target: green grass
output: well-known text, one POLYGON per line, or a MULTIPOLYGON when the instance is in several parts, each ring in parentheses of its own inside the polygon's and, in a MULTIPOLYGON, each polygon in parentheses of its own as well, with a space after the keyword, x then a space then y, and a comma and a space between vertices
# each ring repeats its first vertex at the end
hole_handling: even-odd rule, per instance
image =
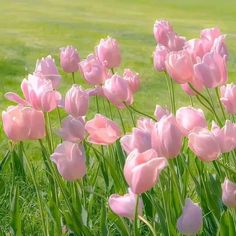
MULTIPOLYGON (((3 94, 9 91, 20 91, 21 80, 34 70, 36 59, 50 54, 55 57, 58 66, 59 48, 69 44, 77 47, 82 58, 93 51, 94 47, 100 39, 110 35, 119 41, 122 52, 122 65, 118 70, 121 74, 123 69, 128 67, 140 73, 142 80, 142 88, 135 97, 135 106, 150 114, 153 113, 156 104, 168 104, 167 89, 163 74, 154 72, 152 64, 152 53, 156 44, 152 34, 153 25, 156 19, 164 18, 171 22, 176 32, 190 39, 199 36, 199 32, 203 28, 218 26, 227 35, 227 43, 230 55, 229 64, 229 81, 235 81, 236 73, 236 13, 235 0, 145 0, 128 1, 124 0, 105 0, 101 1, 83 0, 72 0, 68 1, 56 0, 52 1, 38 0, 32 1, 28 0, 12 1, 1 1, 0 6, 0 111, 4 110, 10 103, 4 99, 3 94)), ((15 181, 15 185, 20 187, 20 194, 19 203, 22 207, 20 211, 25 223, 31 220, 31 224, 26 224, 25 231, 34 235, 41 235, 40 223, 36 195, 31 182, 24 181, 20 178, 15 181)), ((5 171, 0 177, 1 186, 0 191, 0 221, 4 230, 8 227, 11 216, 9 199, 13 200, 10 184, 12 180, 5 171)), ((177 106, 190 104, 188 98, 176 84, 177 106)), ((60 71, 64 80, 60 91, 65 92, 71 83, 71 77, 60 71)), ((0 131, 0 153, 6 152, 7 142, 4 134, 0 131)), ((39 148, 35 150, 34 146, 26 149, 34 159, 40 154, 39 148)), ((41 192, 45 190, 45 182, 39 176, 41 192)), ((40 174, 42 168, 39 164, 35 173, 40 174)), ((75 79, 85 85, 78 74, 75 79)), ((155 203, 159 203, 158 199, 155 203)))

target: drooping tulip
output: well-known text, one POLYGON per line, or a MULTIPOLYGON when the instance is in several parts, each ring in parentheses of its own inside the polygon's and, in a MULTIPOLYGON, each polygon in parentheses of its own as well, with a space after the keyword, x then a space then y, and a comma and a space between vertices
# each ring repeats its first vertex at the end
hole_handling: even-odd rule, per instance
POLYGON ((104 85, 103 86, 103 92, 107 99, 119 108, 123 108, 125 107, 124 103, 128 104, 128 105, 132 104, 133 100, 133 94, 130 88, 128 81, 123 79, 122 77, 117 74, 114 74, 111 78, 106 80, 104 85))
POLYGON ((74 118, 74 117, 70 115, 68 116, 62 120, 61 128, 57 132, 59 136, 63 138, 63 140, 69 141, 72 142, 78 142, 83 140, 84 139, 85 131, 85 122, 83 118, 82 117, 74 118))
MULTIPOLYGON (((129 187, 129 192, 126 194, 122 196, 117 194, 112 194, 109 198, 108 202, 111 209, 114 213, 120 216, 129 218, 129 219, 133 220, 135 215, 136 197, 136 195, 132 192, 130 188, 129 187)), ((138 210, 138 215, 142 215, 143 205, 142 199, 140 197, 139 201, 138 210)))
POLYGON ((134 93, 138 91, 140 87, 140 77, 138 73, 134 72, 129 69, 125 69, 123 75, 123 80, 124 78, 127 82, 128 81, 129 86, 132 92, 134 93))
POLYGON ((80 58, 77 49, 72 46, 68 46, 64 48, 61 48, 60 51, 60 63, 63 70, 68 73, 72 73, 77 71, 79 70, 79 66, 80 58))
POLYGON ((64 143, 59 144, 56 148, 54 152, 51 156, 51 160, 55 163, 59 172, 64 179, 70 181, 76 180, 82 178, 86 173, 85 154, 82 146, 78 144, 66 141, 62 142, 64 143))
POLYGON ((202 227, 203 221, 202 209, 197 205, 199 204, 193 203, 191 199, 187 198, 185 201, 185 205, 183 209, 182 215, 179 218, 177 222, 177 228, 180 233, 186 235, 195 235, 200 231, 202 227))
POLYGON ((231 181, 226 178, 224 181, 224 183, 222 185, 222 200, 224 204, 228 207, 232 207, 235 208, 236 206, 236 183, 235 183, 231 181))
POLYGON ((187 83, 192 81, 193 73, 193 66, 191 58, 188 52, 184 50, 176 52, 172 52, 167 55, 165 63, 166 69, 171 78, 177 82, 177 83, 182 84, 187 83))
POLYGON ((224 106, 224 107, 229 114, 236 114, 236 85, 231 83, 232 84, 229 84, 221 86, 220 90, 221 96, 220 100, 224 106))
POLYGON ((189 106, 190 107, 183 107, 179 108, 176 112, 176 119, 179 126, 181 130, 184 135, 188 135, 194 128, 203 127, 203 128, 207 127, 207 122, 204 113, 201 109, 197 109, 189 106))
POLYGON ((226 83, 228 79, 226 66, 225 59, 215 52, 211 52, 206 54, 203 56, 202 62, 198 63, 194 65, 194 76, 195 76, 197 80, 201 81, 204 85, 205 87, 210 88, 214 88, 218 86, 220 86, 226 83))
POLYGON ((181 131, 176 121, 176 119, 173 114, 170 114, 170 115, 162 117, 155 125, 155 126, 152 132, 152 136, 151 139, 152 143, 152 147, 155 149, 158 154, 158 156, 162 156, 168 159, 170 159, 176 157, 180 152, 182 144, 182 140, 183 136, 181 131))
POLYGON ((86 59, 80 62, 80 70, 85 80, 90 84, 95 85, 99 85, 104 83, 104 82, 107 78, 108 74, 105 67, 103 65, 94 54, 90 54, 86 59))
POLYGON ((89 135, 88 140, 91 144, 92 143, 100 145, 108 145, 113 143, 121 136, 121 132, 119 127, 115 122, 111 120, 106 117, 99 114, 96 114, 94 118, 86 123, 85 128, 89 135))
POLYGON ((82 87, 74 84, 67 92, 65 98, 65 111, 75 117, 84 116, 86 113, 88 109, 89 101, 89 97, 88 93, 84 90, 83 91, 82 87))
POLYGON ((100 42, 96 47, 96 54, 100 61, 108 68, 113 68, 118 67, 121 63, 121 54, 120 50, 119 45, 116 39, 114 39, 108 36, 106 39, 101 39, 100 42))
POLYGON ((41 139, 45 137, 45 122, 43 112, 35 110, 34 108, 29 107, 25 107, 21 105, 17 105, 19 106, 11 106, 7 108, 7 110, 2 112, 3 129, 6 134, 8 138, 15 142, 27 140, 34 140, 41 139))
POLYGON ((6 93, 5 96, 7 99, 18 103, 22 105, 32 106, 34 108, 38 110, 40 110, 44 112, 49 112, 53 110, 57 107, 60 100, 61 100, 61 96, 60 93, 54 90, 53 89, 51 81, 49 80, 42 79, 42 78, 35 75, 30 75, 29 74, 28 79, 24 79, 21 84, 21 88, 23 92, 25 99, 20 98, 18 94, 10 92, 6 93))
POLYGON ((147 191, 153 187, 158 180, 160 172, 167 166, 167 161, 165 158, 161 157, 157 157, 157 153, 154 149, 150 149, 142 153, 138 152, 138 150, 136 149, 130 153, 127 158, 125 163, 124 170, 124 175, 126 180, 132 191, 133 192, 137 194, 143 193, 143 192, 147 191))
POLYGON ((226 120, 224 127, 220 128, 213 120, 212 125, 212 132, 218 140, 221 151, 223 153, 229 152, 233 150, 236 146, 236 125, 230 121, 228 120, 226 120))
POLYGON ((217 138, 214 134, 214 133, 205 128, 196 128, 188 135, 189 143, 188 142, 189 147, 195 154, 197 156, 203 161, 209 162, 210 161, 216 160, 220 155, 221 154, 221 150, 219 142, 217 138))
POLYGON ((165 62, 168 52, 169 54, 169 49, 166 47, 158 44, 154 52, 153 53, 153 61, 154 69, 158 71, 165 71, 166 69, 165 62))
POLYGON ((51 81, 52 83, 53 88, 56 89, 59 87, 61 81, 61 77, 59 73, 58 72, 55 62, 51 55, 49 55, 45 58, 40 59, 42 60, 37 60, 35 69, 34 73, 35 75, 51 81))

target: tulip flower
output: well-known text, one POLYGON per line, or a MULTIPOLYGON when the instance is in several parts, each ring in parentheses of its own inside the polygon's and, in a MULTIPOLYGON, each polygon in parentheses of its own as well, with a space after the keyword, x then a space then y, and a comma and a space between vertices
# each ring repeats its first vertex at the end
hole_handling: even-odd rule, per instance
MULTIPOLYGON (((129 187, 129 192, 126 194, 122 196, 117 194, 112 194, 109 198, 108 202, 111 209, 114 213, 122 217, 126 217, 132 220, 134 220, 135 215, 136 199, 136 195, 132 192, 130 188, 129 187)), ((142 215, 143 205, 142 199, 140 197, 138 207, 138 215, 142 215)))
POLYGON ((120 109, 125 107, 124 103, 131 105, 133 102, 133 94, 130 88, 129 83, 129 82, 121 77, 117 74, 114 74, 111 78, 106 80, 104 85, 103 86, 103 92, 107 99, 119 108, 121 108, 120 109))
POLYGON ((228 78, 227 77, 227 71, 226 66, 225 59, 215 52, 211 52, 206 54, 205 54, 201 62, 194 65, 194 76, 195 76, 197 80, 201 81, 204 85, 205 87, 210 88, 214 88, 218 86, 220 86, 226 83, 228 78))
POLYGON ((167 161, 165 158, 161 157, 157 157, 157 153, 154 149, 150 149, 146 151, 141 153, 136 149, 130 153, 127 158, 125 163, 124 170, 124 174, 126 181, 130 187, 133 193, 139 194, 144 192, 147 191, 153 187, 158 180, 160 172, 167 166, 167 161))
POLYGON ((206 43, 205 47, 207 46, 209 51, 209 48, 211 48, 216 38, 220 36, 221 34, 220 29, 218 28, 205 28, 207 29, 203 29, 200 34, 201 38, 202 39, 207 41, 208 45, 206 43))
POLYGON ((190 132, 188 136, 189 142, 188 144, 190 149, 195 153, 195 155, 199 157, 202 161, 206 161, 207 162, 215 160, 220 156, 221 152, 219 141, 215 135, 214 134, 214 133, 205 128, 197 128, 190 132))
POLYGON ((161 44, 165 46, 169 45, 168 44, 169 38, 169 34, 174 32, 172 27, 168 21, 162 20, 158 20, 160 21, 156 21, 154 25, 153 32, 155 38, 157 43, 161 44))
MULTIPOLYGON (((197 91, 200 92, 204 89, 204 85, 203 85, 202 81, 198 80, 194 77, 193 76, 191 83, 190 83, 193 88, 197 91)), ((183 83, 185 84, 181 84, 181 88, 190 96, 194 96, 198 94, 190 87, 189 83, 183 83)))
POLYGON ((69 116, 65 118, 62 122, 61 126, 63 126, 57 132, 59 136, 63 138, 63 140, 69 141, 72 142, 79 142, 83 140, 84 139, 85 131, 85 122, 83 118, 82 117, 74 118, 73 116, 69 115, 69 116))
POLYGON ((236 206, 236 183, 232 182, 226 178, 224 181, 224 183, 222 185, 222 200, 224 204, 228 207, 230 207, 235 208, 236 206))
POLYGON ((129 69, 125 69, 123 75, 123 79, 127 80, 131 91, 134 93, 138 91, 140 87, 140 78, 139 74, 134 72, 129 69))
POLYGON ((96 50, 96 54, 100 61, 108 68, 112 68, 119 67, 119 66, 121 63, 121 54, 119 46, 117 41, 114 39, 110 37, 107 37, 107 39, 101 39, 95 50, 96 50))
POLYGON ((138 128, 151 134, 152 131, 155 125, 155 123, 152 119, 148 118, 141 118, 137 120, 137 128, 138 128))
POLYGON ((167 115, 167 117, 170 113, 170 111, 166 108, 161 107, 160 105, 156 105, 155 112, 154 110, 154 114, 156 117, 158 122, 162 117, 163 117, 167 115))
POLYGON ((103 65, 98 59, 97 57, 92 54, 90 54, 86 59, 80 62, 80 70, 82 75, 86 81, 90 84, 95 85, 99 85, 104 83, 108 76, 108 74, 105 67, 103 65))
POLYGON ((203 112, 201 109, 196 109, 192 107, 188 106, 190 107, 183 107, 179 108, 176 112, 176 119, 179 126, 183 134, 184 135, 188 135, 194 128, 203 127, 201 128, 206 128, 207 126, 207 122, 203 112))
POLYGON ((149 150, 151 147, 151 133, 138 128, 133 128, 132 133, 124 136, 120 139, 121 145, 127 154, 131 153, 134 149, 136 149, 140 152, 143 152, 149 150))
POLYGON ((75 117, 83 116, 87 113, 89 102, 89 97, 88 93, 84 90, 83 90, 81 86, 76 85, 72 85, 72 86, 67 92, 65 98, 65 111, 75 117))
POLYGON ((182 50, 186 42, 186 38, 181 36, 176 35, 175 33, 171 33, 169 36, 169 39, 167 47, 170 51, 178 51, 182 50))
POLYGON ((96 114, 94 118, 86 123, 85 128, 89 135, 88 140, 91 144, 92 143, 100 145, 107 145, 112 144, 121 136, 121 132, 119 127, 116 123, 102 115, 98 114, 96 114))
POLYGON ((68 73, 72 73, 77 71, 79 70, 79 66, 80 58, 77 49, 72 46, 68 46, 64 48, 61 48, 60 51, 60 63, 63 70, 68 73))
POLYGON ((18 94, 10 92, 6 93, 5 96, 8 100, 16 102, 19 104, 26 106, 31 106, 36 109, 45 112, 49 112, 57 108, 58 104, 61 99, 61 97, 60 93, 54 90, 53 89, 52 84, 50 80, 46 80, 34 75, 28 75, 28 80, 24 79, 21 84, 21 88, 23 92, 25 99, 20 98, 18 94))
POLYGON ((6 134, 8 138, 15 142, 27 140, 34 140, 41 139, 45 137, 45 124, 43 112, 39 111, 36 110, 30 107, 25 107, 21 105, 17 105, 19 106, 11 106, 7 108, 7 110, 2 112, 3 129, 6 134))
POLYGON ((213 47, 212 45, 211 51, 215 51, 217 53, 222 56, 222 57, 227 59, 228 57, 228 51, 226 45, 224 41, 225 39, 225 35, 221 35, 215 39, 214 42, 213 47))
POLYGON ((220 128, 213 120, 212 125, 212 132, 218 140, 219 144, 220 145, 221 153, 224 153, 232 151, 236 146, 236 125, 230 121, 228 120, 227 119, 223 128, 220 128))
POLYGON ((202 209, 195 203, 193 203, 191 199, 187 198, 185 201, 185 205, 183 209, 182 215, 179 218, 177 222, 177 227, 180 233, 186 235, 195 235, 200 231, 202 227, 203 221, 202 209))
POLYGON ((166 69, 171 78, 177 82, 177 83, 182 84, 187 83, 192 81, 193 73, 193 66, 191 58, 188 52, 184 50, 176 52, 172 52, 167 55, 165 63, 166 69))
POLYGON ((199 39, 193 39, 186 41, 186 42, 184 46, 184 49, 190 54, 193 62, 196 63, 198 59, 198 58, 202 58, 205 53, 203 45, 203 42, 204 44, 203 40, 199 39))
POLYGON ((170 115, 162 117, 155 125, 154 130, 153 128, 151 140, 152 142, 152 146, 156 151, 158 154, 158 156, 162 156, 168 159, 169 159, 173 158, 179 154, 181 149, 183 136, 181 131, 176 121, 176 118, 172 115, 174 114, 170 114, 170 115))
POLYGON ((54 59, 53 59, 50 55, 45 58, 40 59, 42 60, 37 60, 36 65, 35 72, 34 70, 34 75, 38 76, 51 81, 52 83, 53 88, 56 89, 59 87, 61 81, 61 77, 58 72, 54 59))
POLYGON ((220 90, 221 96, 220 100, 224 106, 224 107, 229 114, 236 114, 236 85, 231 83, 232 84, 229 84, 221 86, 220 90))
POLYGON ((62 142, 64 143, 59 144, 56 148, 54 152, 51 156, 51 160, 55 163, 60 174, 65 180, 71 181, 79 179, 83 177, 86 173, 85 154, 82 146, 78 144, 66 141, 62 142))
POLYGON ((165 63, 166 58, 168 53, 169 53, 169 49, 166 47, 158 44, 154 52, 153 53, 153 61, 154 69, 158 71, 164 71, 166 70, 165 63))

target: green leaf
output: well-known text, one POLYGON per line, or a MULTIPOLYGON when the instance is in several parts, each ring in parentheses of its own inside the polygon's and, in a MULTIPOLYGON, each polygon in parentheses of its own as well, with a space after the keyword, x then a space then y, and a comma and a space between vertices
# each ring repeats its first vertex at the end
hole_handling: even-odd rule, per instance
POLYGON ((220 236, 235 236, 236 234, 234 223, 233 217, 232 216, 229 211, 225 211, 222 215, 220 221, 219 227, 217 235, 220 236))

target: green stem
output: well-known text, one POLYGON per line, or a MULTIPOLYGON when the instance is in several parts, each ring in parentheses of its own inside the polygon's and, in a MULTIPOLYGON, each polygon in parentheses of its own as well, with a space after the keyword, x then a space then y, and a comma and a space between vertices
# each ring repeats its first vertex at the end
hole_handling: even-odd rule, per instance
POLYGON ((114 76, 115 73, 114 68, 111 68, 111 71, 114 76))
POLYGON ((223 116, 226 121, 226 114, 225 114, 223 106, 221 100, 220 102, 220 97, 218 88, 216 86, 215 90, 218 101, 223 115, 223 116))
POLYGON ((47 232, 46 226, 45 221, 46 223, 43 211, 43 206, 41 197, 39 191, 35 177, 33 171, 32 171, 30 163, 26 155, 23 143, 21 141, 20 145, 22 146, 22 150, 24 154, 24 156, 25 162, 29 170, 29 172, 31 176, 35 189, 39 205, 40 211, 41 220, 42 222, 44 235, 48 235, 47 232))
POLYGON ((57 114, 60 125, 61 127, 61 122, 62 120, 59 108, 57 106, 57 114))
POLYGON ((173 104, 171 90, 171 85, 170 87, 168 76, 166 72, 165 73, 166 82, 167 86, 169 95, 170 104, 172 112, 173 110, 173 104))
POLYGON ((130 109, 136 112, 137 113, 147 117, 155 121, 157 121, 155 118, 149 115, 138 110, 132 106, 130 105, 126 105, 128 104, 124 103, 127 109, 130 109))
POLYGON ((176 112, 175 96, 174 87, 173 80, 170 78, 169 77, 171 86, 172 101, 173 105, 172 104, 173 108, 172 113, 175 114, 176 112))
POLYGON ((119 108, 117 108, 117 111, 122 125, 122 128, 125 135, 126 131, 123 119, 120 112, 119 108))
POLYGON ((153 236, 157 236, 154 229, 150 223, 144 218, 141 216, 139 216, 139 219, 145 223, 149 228, 152 233, 153 236))
POLYGON ((73 71, 72 73, 72 79, 74 85, 75 83, 75 76, 73 71))
POLYGON ((138 214, 139 200, 139 194, 137 194, 136 197, 135 213, 134 218, 134 236, 139 236, 138 225, 138 214))
POLYGON ((98 96, 96 94, 95 98, 96 102, 97 113, 100 113, 98 100, 98 96))

